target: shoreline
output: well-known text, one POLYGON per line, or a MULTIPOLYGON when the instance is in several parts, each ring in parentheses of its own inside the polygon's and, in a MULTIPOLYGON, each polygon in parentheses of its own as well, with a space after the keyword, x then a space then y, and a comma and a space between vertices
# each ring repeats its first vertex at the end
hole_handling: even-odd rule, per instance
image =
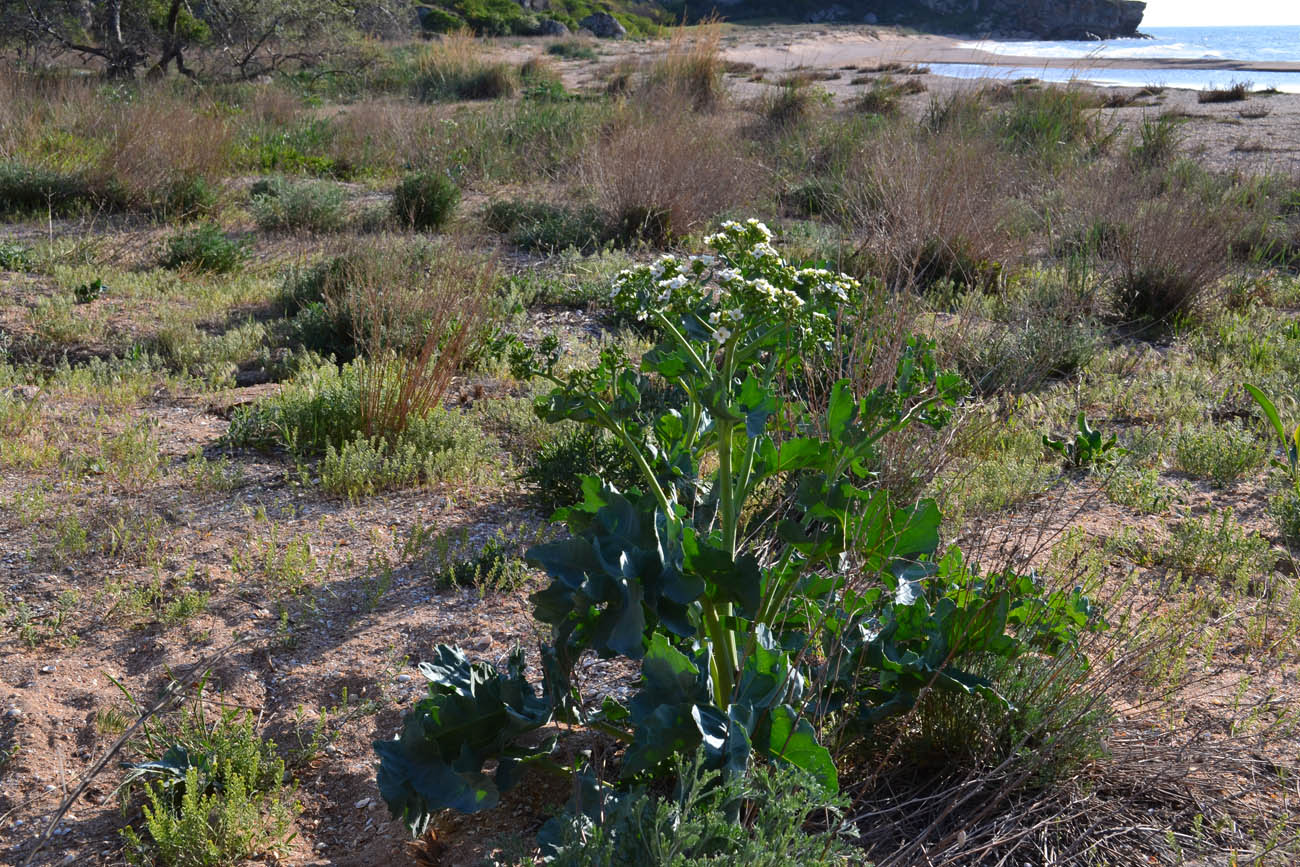
POLYGON ((723 49, 728 59, 769 67, 794 66, 860 65, 866 63, 898 63, 920 65, 929 63, 966 64, 996 67, 1029 67, 1045 69, 1100 69, 1226 71, 1300 74, 1300 61, 1246 61, 1218 58, 1106 58, 1102 57, 1060 58, 1004 54, 969 47, 971 42, 994 41, 975 37, 897 34, 877 31, 873 36, 861 31, 837 31, 822 29, 805 34, 800 33, 779 45, 750 43, 723 49))

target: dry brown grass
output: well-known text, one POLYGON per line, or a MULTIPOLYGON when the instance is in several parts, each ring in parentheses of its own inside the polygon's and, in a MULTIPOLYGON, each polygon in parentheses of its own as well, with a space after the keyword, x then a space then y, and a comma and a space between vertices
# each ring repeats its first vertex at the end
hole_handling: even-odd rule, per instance
POLYGON ((163 205, 176 186, 198 178, 217 182, 230 164, 233 130, 227 120, 201 110, 187 97, 159 97, 140 100, 125 107, 109 107, 94 121, 94 137, 108 146, 92 172, 106 182, 121 185, 129 207, 157 207, 163 205))
POLYGON ((648 68, 643 94, 652 101, 661 101, 666 97, 673 101, 683 100, 689 102, 696 110, 709 111, 722 107, 726 102, 727 92, 724 79, 727 66, 720 53, 722 32, 720 22, 715 20, 697 26, 688 33, 680 28, 674 32, 665 56, 648 68))
POLYGON ((410 420, 421 417, 438 405, 473 341, 480 339, 497 277, 492 262, 471 251, 452 246, 433 246, 380 237, 342 251, 343 268, 325 289, 326 304, 336 319, 349 324, 358 352, 370 361, 359 369, 363 427, 367 435, 392 439, 404 430, 410 420))
POLYGON ((946 278, 965 285, 996 283, 1003 265, 1015 263, 1023 253, 1020 243, 1005 230, 1010 194, 1019 181, 1016 171, 991 139, 945 134, 917 134, 900 127, 870 144, 853 164, 844 181, 845 203, 850 222, 858 231, 858 255, 864 270, 882 275, 892 286, 915 288, 946 278))
POLYGON ((1127 322, 1166 323, 1177 317, 1195 315, 1206 305, 1221 297, 1224 279, 1231 267, 1231 244, 1245 226, 1249 214, 1225 201, 1217 207, 1195 190, 1166 183, 1160 175, 1144 175, 1130 164, 1121 161, 1081 175, 1072 194, 1074 211, 1067 219, 1074 245, 1109 269, 1113 285, 1114 315, 1127 322))
POLYGON ((100 197, 120 206, 167 211, 181 186, 200 180, 214 185, 229 171, 234 135, 233 123, 213 110, 200 96, 163 85, 143 85, 139 94, 122 102, 105 100, 89 82, 27 78, 10 75, 0 77, 0 158, 81 176, 100 197))
POLYGON ((329 147, 330 156, 340 163, 355 166, 375 167, 397 171, 409 166, 422 165, 436 146, 437 122, 442 113, 436 108, 397 98, 377 98, 355 102, 333 118, 334 135, 329 147))
POLYGON ((687 104, 665 97, 653 105, 626 107, 586 154, 581 175, 594 192, 599 204, 619 222, 625 234, 658 243, 702 228, 723 211, 756 196, 763 173, 757 163, 748 157, 739 130, 741 119, 732 116, 698 114, 687 104))

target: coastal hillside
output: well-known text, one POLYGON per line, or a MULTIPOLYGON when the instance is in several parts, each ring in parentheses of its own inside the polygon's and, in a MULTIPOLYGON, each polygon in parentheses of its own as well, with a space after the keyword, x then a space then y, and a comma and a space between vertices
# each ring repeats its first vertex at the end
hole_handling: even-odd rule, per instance
POLYGON ((1138 0, 912 0, 714 0, 708 3, 690 3, 680 0, 661 2, 635 2, 591 3, 575 0, 445 0, 419 5, 421 24, 427 29, 449 30, 464 25, 485 35, 542 33, 555 36, 557 23, 568 29, 587 29, 599 36, 637 35, 652 31, 656 25, 683 20, 698 20, 715 15, 730 21, 853 23, 901 25, 934 32, 987 34, 1026 39, 1101 39, 1136 36, 1147 4, 1138 0))
POLYGON ((809 21, 876 23, 897 24, 942 32, 995 33, 1012 37, 1052 39, 1104 39, 1137 35, 1146 4, 1137 0, 915 0, 801 0, 797 3, 778 0, 715 0, 717 13, 732 20, 760 17, 809 21))

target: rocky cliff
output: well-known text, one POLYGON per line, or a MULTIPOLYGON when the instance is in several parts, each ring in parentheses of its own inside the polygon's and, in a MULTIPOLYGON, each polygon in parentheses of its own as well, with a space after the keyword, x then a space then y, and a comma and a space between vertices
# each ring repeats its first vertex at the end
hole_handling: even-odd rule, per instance
POLYGON ((1137 36, 1146 4, 1137 0, 810 0, 783 2, 779 0, 711 0, 718 13, 733 20, 754 17, 798 18, 811 21, 831 21, 898 24, 938 31, 1017 38, 1060 40, 1082 40, 1137 36))

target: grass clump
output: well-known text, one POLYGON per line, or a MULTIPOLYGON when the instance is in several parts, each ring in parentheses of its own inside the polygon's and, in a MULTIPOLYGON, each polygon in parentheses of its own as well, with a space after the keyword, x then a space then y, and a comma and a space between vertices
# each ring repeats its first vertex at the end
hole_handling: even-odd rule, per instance
POLYGON ((489 62, 480 57, 477 43, 471 32, 461 30, 449 34, 436 44, 426 47, 416 58, 415 93, 420 100, 428 102, 455 100, 492 100, 512 97, 518 92, 520 84, 517 71, 505 62, 489 62))
POLYGON ((164 267, 171 268, 187 267, 214 273, 228 273, 240 268, 247 256, 246 246, 242 241, 230 238, 217 226, 211 223, 178 232, 168 239, 161 263, 164 267))
POLYGON ((278 176, 256 183, 251 192, 251 207, 258 226, 267 231, 289 231, 332 232, 342 227, 345 218, 343 189, 333 182, 312 180, 291 181, 278 176))
POLYGON ((598 55, 593 44, 586 40, 576 39, 566 39, 550 44, 546 50, 548 54, 567 60, 596 60, 598 55))
POLYGON ((1190 427, 1179 432, 1174 443, 1174 463, 1177 469, 1196 478, 1206 479, 1220 487, 1229 485, 1263 464, 1266 456, 1266 449, 1253 434, 1238 423, 1217 426, 1209 425, 1190 427))
POLYGON ((1154 120, 1144 117, 1137 129, 1136 139, 1130 149, 1129 158, 1139 169, 1148 170, 1166 166, 1173 161, 1183 140, 1183 134, 1176 121, 1168 117, 1162 116, 1154 120))
POLYGON ((693 37, 688 40, 685 29, 675 32, 666 54, 649 68, 644 84, 645 94, 653 101, 677 102, 691 106, 695 111, 713 111, 725 102, 727 94, 724 78, 726 65, 720 51, 722 31, 718 23, 709 23, 695 29, 693 37))
POLYGON ((1197 95, 1198 103, 1206 104, 1234 102, 1246 100, 1250 95, 1252 83, 1248 81, 1237 81, 1224 88, 1212 88, 1200 91, 1197 95))
POLYGON ((806 122, 830 106, 832 102, 830 94, 822 88, 813 87, 802 81, 796 80, 782 85, 764 95, 761 105, 761 112, 770 124, 778 128, 793 127, 806 122))
POLYGON ((394 216, 399 222, 418 230, 440 230, 451 217, 460 199, 460 191, 451 179, 439 172, 425 171, 405 175, 394 191, 392 209, 394 216))

